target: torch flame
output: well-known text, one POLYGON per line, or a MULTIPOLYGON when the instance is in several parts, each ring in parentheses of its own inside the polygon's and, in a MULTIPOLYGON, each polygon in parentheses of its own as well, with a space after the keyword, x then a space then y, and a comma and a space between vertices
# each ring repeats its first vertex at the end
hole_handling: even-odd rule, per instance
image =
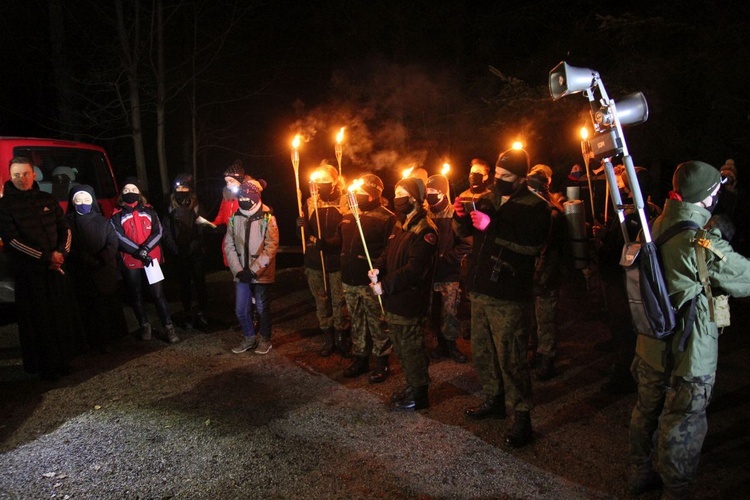
POLYGON ((349 192, 353 193, 361 187, 364 183, 363 179, 357 179, 353 180, 351 185, 347 188, 349 192))
POLYGON ((442 168, 441 173, 443 176, 447 176, 450 171, 451 167, 451 165, 447 162, 443 164, 442 168))
POLYGON ((512 149, 516 150, 520 150, 523 149, 523 143, 520 141, 515 141, 512 145, 512 149))
POLYGON ((415 167, 413 166, 409 167, 411 168, 405 169, 402 173, 402 178, 408 178, 411 174, 415 167))
POLYGON ((310 182, 317 182, 317 180, 322 174, 323 173, 316 170, 310 176, 310 182))
POLYGON ((580 130, 580 135, 583 140, 585 140, 588 138, 589 132, 587 128, 586 127, 582 127, 580 130))
POLYGON ((292 142, 292 148, 296 150, 297 149, 299 148, 301 139, 299 134, 297 134, 294 138, 292 142))
POLYGON ((336 140, 338 144, 341 144, 343 140, 345 127, 341 127, 341 128, 336 137, 336 140))

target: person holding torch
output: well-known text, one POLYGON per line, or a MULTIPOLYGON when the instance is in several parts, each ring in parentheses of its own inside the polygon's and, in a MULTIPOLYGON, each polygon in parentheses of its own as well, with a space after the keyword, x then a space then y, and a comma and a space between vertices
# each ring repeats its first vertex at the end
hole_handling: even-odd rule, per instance
POLYGON ((344 297, 342 288, 340 252, 338 248, 324 248, 324 239, 333 237, 341 220, 348 210, 343 190, 343 185, 337 169, 324 160, 313 172, 310 178, 312 196, 307 199, 306 204, 305 215, 297 219, 297 225, 306 239, 304 260, 305 274, 312 294, 315 300, 317 318, 323 335, 323 341, 319 354, 324 357, 330 356, 336 349, 341 355, 347 355, 349 350, 349 340, 347 334, 349 326, 344 305, 344 297))
POLYGON ((425 186, 421 179, 413 177, 400 179, 395 188, 394 206, 398 222, 394 227, 385 251, 373 263, 373 268, 368 274, 372 282, 370 286, 375 294, 381 296, 389 329, 390 336, 406 377, 407 386, 393 394, 391 401, 395 409, 408 410, 426 409, 429 405, 428 396, 429 374, 424 338, 424 325, 427 315, 437 249, 437 229, 428 216, 424 206, 425 198, 425 186))

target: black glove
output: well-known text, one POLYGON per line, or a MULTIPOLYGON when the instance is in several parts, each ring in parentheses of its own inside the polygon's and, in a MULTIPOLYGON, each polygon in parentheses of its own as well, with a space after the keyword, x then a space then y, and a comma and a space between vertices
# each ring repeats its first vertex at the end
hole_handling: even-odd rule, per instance
POLYGON ((325 250, 325 240, 322 238, 316 238, 314 245, 315 250, 320 252, 325 250))
POLYGON ((251 283, 251 281, 257 277, 256 273, 249 269, 243 269, 234 276, 242 283, 251 283))
POLYGON ((148 258, 149 250, 143 245, 141 245, 137 251, 133 254, 134 256, 135 257, 145 263, 146 259, 148 258))
POLYGON ((143 259, 141 259, 145 268, 152 265, 153 260, 150 256, 146 255, 147 256, 143 259))
POLYGON ((296 226, 300 228, 306 226, 306 218, 301 216, 296 218, 296 226))

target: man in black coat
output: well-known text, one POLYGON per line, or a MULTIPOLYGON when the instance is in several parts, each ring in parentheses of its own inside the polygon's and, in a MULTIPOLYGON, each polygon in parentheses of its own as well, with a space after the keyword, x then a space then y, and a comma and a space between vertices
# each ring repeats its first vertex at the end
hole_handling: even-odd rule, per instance
POLYGON ((71 234, 61 207, 51 194, 40 191, 35 179, 35 173, 29 158, 17 157, 10 160, 10 180, 4 184, 4 195, 0 200, 0 236, 11 257, 15 280, 16 305, 18 309, 19 331, 24 368, 28 373, 38 373, 43 380, 54 380, 70 371, 69 361, 80 347, 80 318, 74 301, 70 300, 71 296, 63 265, 71 247, 71 234))

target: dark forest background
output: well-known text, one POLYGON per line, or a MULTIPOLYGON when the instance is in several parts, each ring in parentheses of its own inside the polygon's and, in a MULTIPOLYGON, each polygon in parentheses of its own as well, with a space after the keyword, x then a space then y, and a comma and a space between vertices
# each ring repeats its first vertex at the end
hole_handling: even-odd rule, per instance
POLYGON ((391 187, 402 169, 417 163, 435 174, 445 160, 453 164, 452 180, 459 189, 474 156, 492 161, 516 139, 524 141, 534 163, 548 163, 561 179, 580 158, 579 128, 590 123, 587 101, 578 94, 553 102, 548 91, 548 72, 560 61, 598 71, 612 99, 641 90, 649 100, 650 116, 647 123, 625 130, 634 163, 650 168, 660 179, 656 202, 666 194, 674 165, 695 158, 720 166, 728 158, 736 159, 740 182, 750 182, 750 100, 748 96, 750 8, 741 1, 521 1, 473 2, 380 0, 376 2, 333 0, 285 1, 179 0, 3 0, 0 4, 0 135, 67 138, 100 144, 108 150, 118 178, 145 171, 152 201, 159 206, 172 178, 179 172, 195 172, 204 206, 214 212, 220 201, 223 169, 238 157, 250 173, 269 182, 263 199, 276 209, 281 225, 292 225, 296 207, 293 169, 289 158, 291 139, 300 132, 305 140, 300 148, 302 185, 311 168, 328 158, 335 165, 334 138, 340 127, 346 127, 342 170, 349 179, 364 171, 376 171, 391 187))

